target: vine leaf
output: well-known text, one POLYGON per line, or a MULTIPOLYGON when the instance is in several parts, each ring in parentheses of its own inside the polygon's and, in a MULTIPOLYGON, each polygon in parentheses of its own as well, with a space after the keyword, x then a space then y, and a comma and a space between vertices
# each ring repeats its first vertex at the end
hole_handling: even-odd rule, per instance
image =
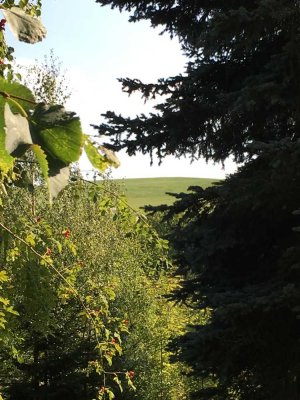
POLYGON ((34 44, 44 39, 47 33, 46 29, 42 23, 39 18, 28 15, 23 10, 18 7, 13 7, 2 11, 7 21, 9 27, 18 40, 28 43, 34 44))
POLYGON ((11 154, 15 150, 17 149, 19 145, 24 144, 32 144, 32 140, 30 132, 28 120, 20 114, 16 114, 12 113, 10 106, 6 103, 4 108, 4 112, 5 128, 4 126, 5 134, 5 148, 7 152, 11 154))
POLYGON ((96 147, 92 142, 86 134, 84 138, 85 139, 84 144, 84 149, 89 160, 94 168, 98 169, 99 171, 103 172, 110 166, 117 168, 120 164, 119 160, 113 152, 109 150, 102 146, 96 147), (100 154, 99 150, 103 152, 105 154, 100 154))
POLYGON ((31 120, 34 133, 36 140, 42 147, 53 159, 57 159, 65 164, 69 164, 78 160, 81 154, 81 150, 83 137, 79 118, 75 116, 75 113, 67 112, 62 105, 53 105, 51 106, 41 103, 37 105, 31 120))

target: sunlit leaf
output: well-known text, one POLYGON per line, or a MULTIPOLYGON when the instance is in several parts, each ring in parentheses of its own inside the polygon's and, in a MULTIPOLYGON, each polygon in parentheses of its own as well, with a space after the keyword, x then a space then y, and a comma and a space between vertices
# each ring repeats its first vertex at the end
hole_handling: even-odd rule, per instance
POLYGON ((123 390, 121 382, 118 377, 117 374, 113 379, 116 383, 118 386, 121 393, 123 392, 123 390))
POLYGON ((7 173, 13 166, 14 158, 6 151, 5 146, 5 137, 4 135, 0 135, 0 169, 5 173, 7 173))
POLYGON ((120 163, 114 152, 111 151, 102 146, 98 146, 98 148, 93 144, 89 137, 85 135, 84 149, 86 153, 89 160, 94 168, 98 169, 100 172, 104 172, 108 167, 112 166, 116 168, 119 167, 120 163))
POLYGON ((34 99, 31 91, 22 85, 14 82, 9 82, 0 77, 0 169, 5 172, 12 168, 14 159, 13 158, 6 149, 6 141, 5 120, 4 115, 5 105, 8 104, 12 113, 20 113, 20 107, 27 113, 29 113, 33 106, 34 99))
POLYGON ((35 155, 38 162, 43 176, 47 185, 49 186, 49 167, 46 155, 42 148, 38 145, 37 144, 33 144, 31 147, 31 149, 35 155))
POLYGON ((36 43, 44 39, 47 33, 46 29, 42 23, 39 18, 28 15, 23 10, 18 7, 14 7, 2 11, 7 21, 9 27, 18 40, 29 43, 36 43))
POLYGON ((4 109, 5 131, 5 147, 8 153, 12 154, 11 153, 18 148, 19 145, 24 144, 32 144, 32 140, 29 128, 28 119, 19 114, 15 114, 11 111, 10 107, 7 102, 4 109))
POLYGON ((100 171, 100 172, 104 172, 109 166, 109 164, 105 159, 105 157, 101 154, 99 152, 95 147, 91 141, 86 135, 85 138, 84 149, 89 160, 93 167, 100 171))
POLYGON ((0 77, 0 105, 1 111, 4 111, 5 102, 8 102, 11 108, 12 112, 16 113, 21 111, 18 105, 22 107, 27 114, 33 109, 35 105, 34 101, 35 101, 34 97, 31 91, 26 87, 16 82, 11 82, 4 79, 0 77))
POLYGON ((7 282, 9 279, 6 271, 2 270, 0 272, 0 282, 7 282))
POLYGON ((80 121, 78 117, 76 117, 74 113, 68 112, 61 105, 50 106, 43 104, 39 104, 36 108, 32 117, 32 124, 35 134, 36 139, 46 152, 50 154, 55 159, 57 159, 66 164, 77 161, 81 155, 82 137, 82 133, 80 121))
POLYGON ((115 397, 114 393, 110 390, 108 388, 107 392, 109 399, 109 400, 113 400, 115 397))

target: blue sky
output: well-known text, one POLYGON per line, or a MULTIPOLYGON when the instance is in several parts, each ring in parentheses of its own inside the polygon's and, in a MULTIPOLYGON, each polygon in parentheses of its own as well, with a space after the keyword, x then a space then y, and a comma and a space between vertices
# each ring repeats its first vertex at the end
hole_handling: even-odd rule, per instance
MULTIPOLYGON (((66 70, 72 93, 72 97, 68 103, 67 108, 78 113, 81 119, 84 131, 91 134, 95 133, 90 124, 98 124, 102 121, 101 114, 108 110, 113 110, 124 115, 135 116, 141 112, 148 113, 151 109, 151 104, 146 104, 136 95, 129 97, 121 92, 121 88, 116 79, 120 77, 138 78, 145 82, 153 82, 159 78, 174 75, 184 71, 185 59, 181 52, 180 47, 176 39, 171 40, 167 35, 159 35, 160 30, 151 28, 149 22, 128 23, 128 14, 112 10, 108 7, 102 7, 93 0, 43 0, 42 19, 48 31, 47 37, 43 42, 33 45, 19 43, 7 32, 8 43, 14 47, 17 60, 28 63, 36 59, 40 59, 52 49, 62 62, 66 70)), ((228 162, 224 171, 220 166, 208 165, 203 161, 195 162, 190 164, 189 160, 183 158, 179 160, 172 157, 167 158, 160 167, 156 161, 151 168, 149 156, 140 155, 130 158, 124 153, 120 153, 119 157, 121 161, 121 167, 113 171, 112 176, 117 178, 171 176, 223 177, 234 169, 233 164, 228 162)), ((89 165, 84 156, 81 162, 82 169, 90 169, 89 165)))

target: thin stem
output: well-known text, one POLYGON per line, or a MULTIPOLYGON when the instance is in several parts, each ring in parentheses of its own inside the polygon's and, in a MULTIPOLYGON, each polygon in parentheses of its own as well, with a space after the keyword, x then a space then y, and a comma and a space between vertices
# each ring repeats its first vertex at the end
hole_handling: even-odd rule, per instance
POLYGON ((34 105, 37 105, 38 103, 32 100, 28 99, 22 97, 7 93, 8 92, 0 91, 0 95, 1 95, 5 98, 20 100, 34 105))
POLYGON ((127 371, 126 372, 122 371, 118 371, 114 372, 103 371, 104 374, 109 375, 119 375, 117 374, 121 375, 122 373, 122 375, 126 375, 127 371))
POLYGON ((12 103, 15 104, 16 107, 20 109, 18 110, 20 110, 23 117, 28 118, 28 115, 22 106, 15 100, 13 98, 9 98, 12 103))

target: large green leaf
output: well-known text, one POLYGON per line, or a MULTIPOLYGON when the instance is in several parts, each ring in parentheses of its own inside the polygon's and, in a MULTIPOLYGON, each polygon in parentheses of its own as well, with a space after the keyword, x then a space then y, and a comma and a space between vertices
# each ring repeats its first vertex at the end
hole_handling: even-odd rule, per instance
POLYGON ((77 161, 80 157, 83 137, 79 118, 73 113, 66 111, 63 106, 58 105, 52 106, 48 106, 44 104, 39 104, 35 110, 31 120, 34 136, 34 141, 40 144, 44 150, 54 158, 66 164, 77 161))
POLYGON ((59 166, 56 162, 54 163, 49 163, 49 179, 48 184, 50 196, 50 202, 66 187, 69 181, 70 173, 70 171, 69 166, 63 165, 59 166))
POLYGON ((11 82, 4 79, 0 77, 0 108, 4 110, 4 106, 5 102, 8 102, 13 112, 20 112, 20 105, 27 114, 33 109, 35 105, 34 101, 35 101, 34 97, 31 91, 26 87, 16 82, 11 82))
POLYGON ((32 144, 32 140, 29 128, 28 119, 19 114, 15 114, 11 111, 10 107, 7 102, 4 109, 5 129, 6 136, 5 139, 5 148, 7 152, 11 154, 17 149, 19 145, 24 144, 32 144))
MULTIPOLYGON (((8 104, 12 113, 29 113, 32 108, 33 108, 34 98, 30 90, 24 86, 17 83, 9 82, 0 77, 0 169, 6 173, 13 165, 13 157, 11 157, 9 153, 9 148, 7 151, 6 145, 8 142, 12 142, 15 140, 6 138, 6 126, 5 119, 4 115, 5 105, 8 104)), ((7 131, 7 136, 11 133, 7 131)))
POLYGON ((7 21, 9 27, 18 40, 23 41, 29 43, 36 43, 44 39, 47 33, 46 29, 42 23, 39 18, 28 15, 23 10, 18 7, 14 7, 2 11, 7 21))

